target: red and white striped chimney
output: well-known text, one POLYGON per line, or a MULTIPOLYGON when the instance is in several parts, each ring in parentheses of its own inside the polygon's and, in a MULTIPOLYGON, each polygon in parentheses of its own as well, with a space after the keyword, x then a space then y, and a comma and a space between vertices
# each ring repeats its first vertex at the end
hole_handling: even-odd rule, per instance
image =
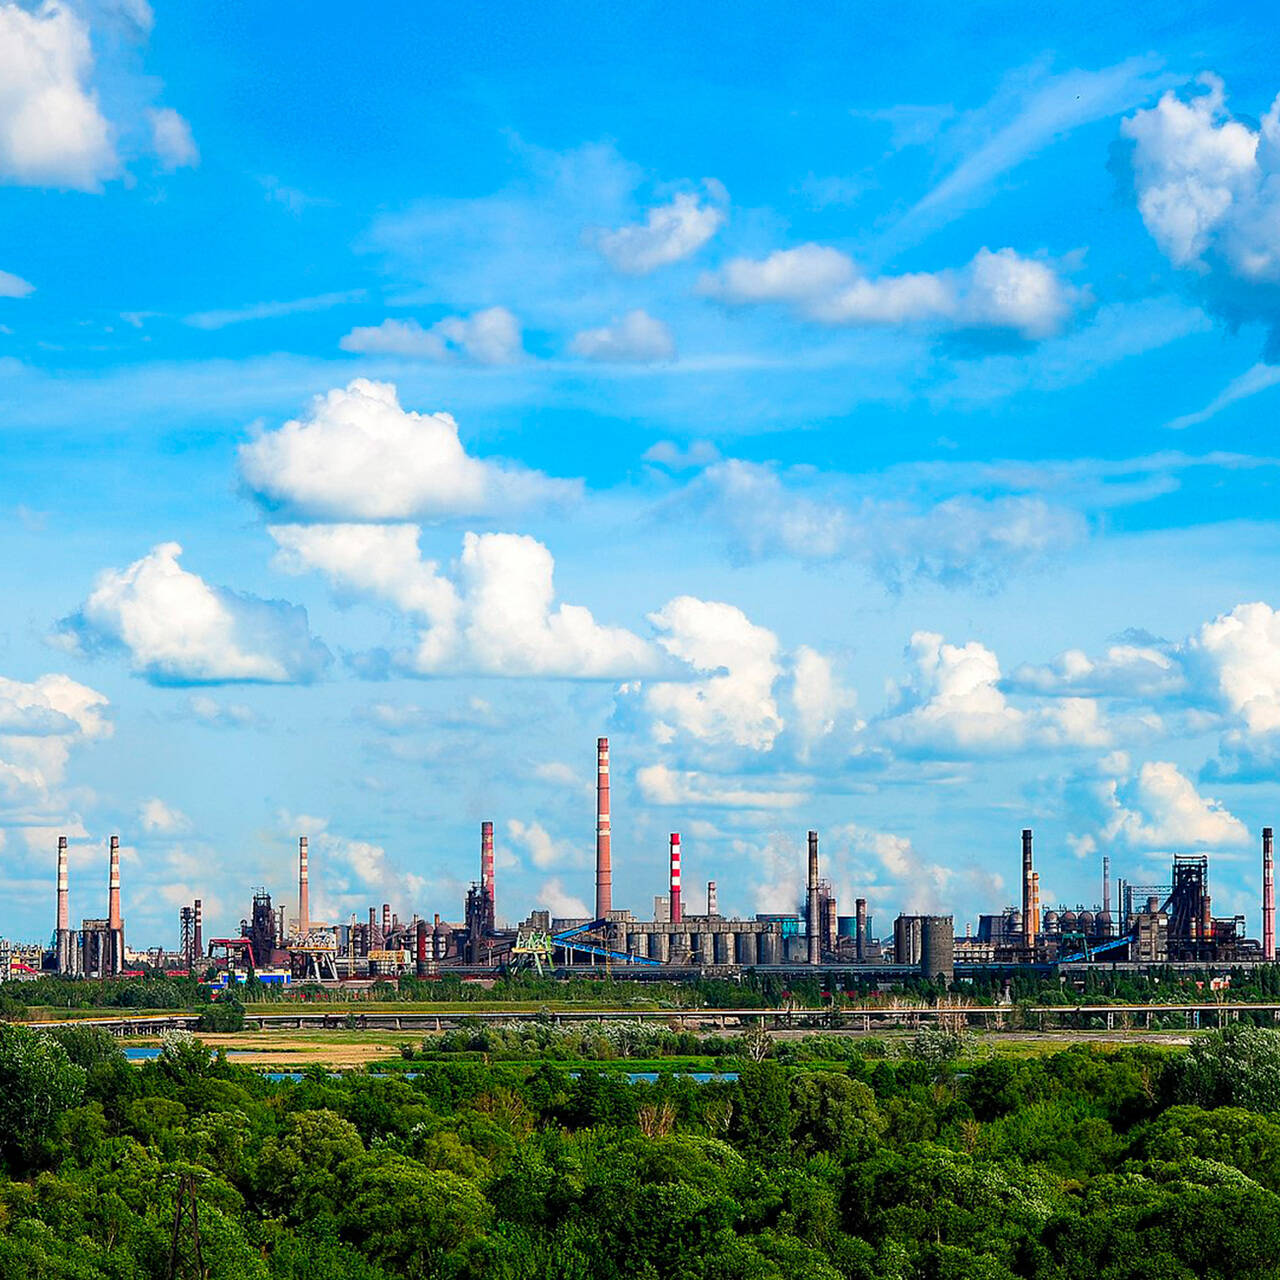
POLYGON ((671 833, 669 838, 670 844, 670 875, 669 886, 670 898, 669 919, 672 924, 681 923, 681 846, 679 833, 671 833))
POLYGON ((56 927, 60 935, 70 930, 68 869, 68 842, 66 836, 60 836, 58 840, 57 853, 57 902, 56 927))
POLYGON ((122 928, 122 918, 120 896, 120 870, 119 837, 112 835, 109 844, 109 900, 108 923, 109 929, 116 930, 122 928))
POLYGON ((612 909, 610 793, 609 744, 608 738, 600 737, 597 746, 597 806, 595 919, 605 919, 612 909))
POLYGON ((298 933, 300 938, 305 937, 310 929, 309 906, 309 857, 308 836, 300 836, 299 841, 299 896, 298 933))
POLYGON ((495 892, 493 825, 492 821, 483 821, 481 825, 481 890, 487 890, 491 900, 495 892))
POLYGON ((1272 827, 1265 827, 1262 832, 1263 854, 1263 903, 1262 907, 1263 927, 1263 959, 1270 961, 1276 960, 1275 931, 1275 895, 1272 827))

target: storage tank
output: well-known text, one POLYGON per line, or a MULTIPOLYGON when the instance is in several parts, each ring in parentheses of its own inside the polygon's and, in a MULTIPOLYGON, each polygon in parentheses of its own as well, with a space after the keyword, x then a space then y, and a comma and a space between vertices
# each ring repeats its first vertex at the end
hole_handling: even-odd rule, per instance
POLYGON ((921 918, 921 970, 923 975, 930 980, 942 978, 949 982, 954 978, 954 920, 952 916, 927 916, 921 918))
POLYGON ((1078 913, 1077 920, 1077 927, 1080 932, 1090 937, 1094 936, 1095 928, 1095 917, 1093 912, 1086 909, 1078 913))
POLYGON ((1074 932, 1078 931, 1078 919, 1077 915, 1074 911, 1067 909, 1060 915, 1060 928, 1063 933, 1074 932))
POLYGON ((1060 929, 1060 921, 1059 916, 1056 910, 1051 909, 1045 912, 1043 924, 1045 935, 1056 935, 1060 929))

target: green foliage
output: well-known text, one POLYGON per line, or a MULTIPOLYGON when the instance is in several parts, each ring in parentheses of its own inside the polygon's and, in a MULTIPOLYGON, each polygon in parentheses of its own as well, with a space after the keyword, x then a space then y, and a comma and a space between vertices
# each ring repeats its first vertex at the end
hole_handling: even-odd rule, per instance
POLYGON ((198 1201, 203 1255, 210 1274, 260 1280, 562 1280, 792 1280, 1093 1280, 1258 1280, 1275 1275, 1280 1249, 1280 1123, 1270 1110, 1275 1038, 1252 1027, 1209 1034, 1172 1056, 1147 1048, 1074 1048, 1040 1057, 992 1056, 959 1062, 935 1049, 887 1056, 878 1042, 827 1035, 776 1039, 759 1062, 745 1054, 723 1064, 727 1077, 699 1084, 674 1067, 636 1084, 601 1056, 642 1053, 660 1061, 687 1033, 628 1022, 563 1032, 552 1023, 457 1032, 458 1045, 486 1037, 488 1062, 469 1046, 415 1056, 412 1076, 307 1072, 299 1082, 273 1083, 182 1033, 166 1035, 160 1058, 140 1067, 125 1065, 113 1040, 83 1027, 51 1035, 0 1024, 0 1098, 10 1178, 0 1178, 0 1277, 144 1280, 165 1274, 179 1185, 188 1178, 198 1201))
POLYGON ((73 1064, 63 1046, 47 1035, 21 1026, 0 1024, 0 1153, 11 1168, 22 1169, 37 1163, 44 1157, 62 1114, 79 1103, 84 1089, 86 1070, 73 1064))
POLYGON ((226 992, 201 1012, 197 1028, 202 1031, 221 1033, 232 1033, 242 1031, 245 1026, 245 1009, 243 1003, 232 993, 226 992))

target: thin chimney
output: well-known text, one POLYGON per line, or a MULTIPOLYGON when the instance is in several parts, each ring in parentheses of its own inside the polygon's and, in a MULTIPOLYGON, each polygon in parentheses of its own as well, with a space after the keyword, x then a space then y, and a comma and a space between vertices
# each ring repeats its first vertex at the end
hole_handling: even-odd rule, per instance
POLYGON ((817 966, 821 961, 821 941, 819 933, 820 924, 818 850, 818 832, 811 830, 808 834, 808 887, 807 920, 808 963, 817 966))
POLYGON ((66 836, 60 836, 58 840, 57 853, 57 920, 56 927, 60 935, 70 930, 68 871, 68 842, 66 836))
POLYGON ((1036 939, 1036 923, 1034 919, 1032 829, 1022 829, 1022 915, 1024 942, 1027 947, 1034 947, 1036 939))
POLYGON ((1273 962, 1276 958, 1275 933, 1275 895, 1273 849, 1273 831, 1271 827, 1264 827, 1262 831, 1263 873, 1263 902, 1262 906, 1263 926, 1263 959, 1273 962))
POLYGON ((299 838, 299 898, 298 933, 300 938, 304 938, 310 931, 309 896, 309 852, 308 837, 304 835, 299 838))
POLYGON ((485 906, 486 922, 491 930, 495 925, 495 913, 496 895, 493 826, 492 821, 483 821, 481 827, 481 887, 485 906))
POLYGON ((717 887, 716 881, 712 880, 707 882, 707 916, 714 917, 719 915, 717 887))
POLYGON ((120 861, 118 836, 111 835, 109 846, 109 899, 108 926, 112 931, 122 929, 122 918, 120 896, 120 861))
POLYGON ((612 909, 610 794, 609 739, 601 736, 598 740, 597 755, 597 810, 595 919, 606 919, 612 909))
POLYGON ((203 957, 203 933, 202 910, 202 900, 197 898, 193 904, 194 913, 193 934, 193 950, 196 960, 203 957))
POLYGON ((679 833, 670 833, 670 900, 669 915, 671 924, 678 924, 682 921, 681 904, 681 846, 679 833))

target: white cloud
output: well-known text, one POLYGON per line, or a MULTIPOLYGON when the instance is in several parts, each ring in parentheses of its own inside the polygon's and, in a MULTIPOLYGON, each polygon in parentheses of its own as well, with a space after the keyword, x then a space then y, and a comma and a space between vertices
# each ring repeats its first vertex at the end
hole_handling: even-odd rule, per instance
POLYGON ((0 297, 9 298, 24 298, 34 291, 35 286, 15 274, 0 270, 0 297))
POLYGON ((184 324, 204 330, 216 330, 235 324, 323 310, 359 301, 366 295, 363 288, 285 300, 275 300, 251 304, 240 307, 209 310, 190 314, 184 317, 184 324))
POLYGON ((402 409, 392 385, 360 379, 315 399, 308 414, 241 446, 239 457, 242 479, 264 504, 315 519, 383 520, 504 512, 546 502, 566 502, 580 496, 581 482, 557 479, 519 466, 480 459, 468 454, 459 437, 457 423, 448 413, 422 414, 402 409))
POLYGON ((702 678, 681 683, 657 683, 645 690, 645 703, 655 719, 654 732, 659 741, 670 741, 680 732, 707 744, 727 744, 767 751, 784 726, 772 689, 781 671, 778 639, 772 632, 751 622, 738 607, 682 595, 648 617, 659 632, 658 642, 670 655, 693 668, 702 678))
POLYGON ((607 362, 653 363, 673 359, 676 353, 675 342, 668 327, 642 309, 634 309, 609 326, 581 331, 573 338, 570 348, 573 354, 589 360, 607 362))
POLYGON ((1186 645, 1188 660, 1211 697, 1236 715, 1250 733, 1261 734, 1280 732, 1280 614, 1263 602, 1242 604, 1202 626, 1186 645))
POLYGON ((1012 249, 981 249, 963 269, 877 277, 863 276, 849 256, 831 248, 808 243, 795 249, 776 251, 764 260, 733 259, 719 273, 705 277, 702 286, 708 294, 730 304, 784 303, 793 307, 805 318, 828 325, 898 325, 921 322, 957 329, 1009 329, 1030 340, 1049 337, 1061 330, 1073 312, 1088 301, 1088 293, 1065 282, 1050 263, 1022 256, 1012 249))
POLYGON ((193 168, 199 166, 200 154, 193 137, 189 123, 176 111, 169 107, 151 108, 147 113, 151 125, 154 150, 164 169, 171 172, 181 168, 193 168))
POLYGON ((50 185, 96 191, 104 180, 117 175, 120 167, 109 124, 102 114, 92 83, 94 60, 87 24, 68 6, 47 0, 32 10, 13 3, 0 4, 0 178, 23 185, 50 185))
POLYGON ((642 454, 644 460, 674 472, 706 467, 720 460, 719 451, 712 442, 705 440, 693 440, 685 448, 670 440, 657 441, 642 454))
MULTIPOLYGON (((1159 851, 1237 846, 1247 843, 1250 835, 1242 822, 1229 812, 1220 800, 1200 795, 1191 781, 1171 762, 1147 762, 1142 765, 1136 778, 1122 776, 1100 777, 1091 787, 1102 819, 1098 831, 1072 837, 1077 853, 1086 854, 1107 843, 1122 842, 1130 847, 1159 851)), ((1122 758, 1116 763, 1122 768, 1128 763, 1122 758)))
POLYGON ((1202 409, 1179 416, 1166 424, 1171 430, 1180 430, 1201 424, 1238 402, 1261 393, 1280 383, 1280 366, 1258 362, 1243 374, 1234 379, 1202 409))
MULTIPOLYGON (((796 807, 809 797, 803 785, 792 789, 742 786, 741 782, 698 771, 677 770, 659 763, 637 769, 636 779, 640 792, 646 803, 659 806, 692 806, 774 810, 796 807)), ((786 782, 785 778, 774 779, 786 782)))
POLYGON ((585 866, 588 862, 588 851, 554 839, 542 824, 535 821, 526 822, 511 818, 507 823, 508 836, 514 845, 523 850, 534 867, 544 870, 554 867, 585 866))
POLYGON ((753 561, 780 554, 813 563, 847 558, 861 563, 894 586, 916 577, 951 585, 1003 580, 1010 572, 1033 565, 1083 539, 1087 526, 1082 516, 1062 505, 1052 505, 1040 496, 1017 493, 984 498, 963 493, 927 505, 914 498, 845 494, 837 477, 819 477, 807 468, 785 478, 769 465, 728 458, 710 466, 691 484, 681 506, 698 512, 708 525, 727 538, 734 557, 753 561))
POLYGON ((187 705, 192 715, 205 724, 216 727, 240 728, 249 727, 258 723, 258 717, 251 708, 244 704, 236 703, 221 703, 206 694, 197 694, 189 698, 187 705))
MULTIPOLYGON (((1198 91, 1185 98, 1167 91, 1153 109, 1140 111, 1122 123, 1122 133, 1133 141, 1132 168, 1139 211, 1150 236, 1173 265, 1191 271, 1208 304, 1234 326, 1251 319, 1269 326, 1268 360, 1280 353, 1280 332, 1275 319, 1275 287, 1280 284, 1280 95, 1276 98, 1256 129, 1229 114, 1222 79, 1206 72, 1197 79, 1198 91)), ((1191 423, 1203 415, 1189 415, 1191 423)))
POLYGON ((1040 666, 1025 664, 1015 669, 1008 682, 1008 688, 1033 694, 1050 695, 1066 693, 1089 696, 1109 696, 1136 699, 1169 696, 1185 688, 1185 676, 1175 656, 1152 644, 1119 643, 1109 646, 1101 658, 1092 658, 1079 649, 1067 650, 1049 664, 1040 666))
POLYGON ((158 797, 153 797, 143 803, 139 811, 139 820, 146 833, 161 835, 171 835, 191 830, 191 820, 179 810, 168 805, 158 797))
POLYGON ((100 574, 90 595, 77 613, 61 623, 55 639, 74 650, 87 652, 116 647, 128 652, 134 672, 160 684, 218 683, 240 681, 276 683, 308 682, 320 675, 330 658, 325 647, 310 636, 305 610, 281 601, 267 601, 212 586, 180 565, 181 545, 164 542, 124 570, 109 569, 100 574))
POLYGON ((418 529, 414 526, 293 526, 272 526, 269 530, 281 549, 276 565, 291 574, 314 570, 324 573, 338 593, 386 602, 424 626, 415 652, 395 655, 399 668, 413 674, 469 673, 502 676, 538 676, 594 679, 648 674, 663 669, 662 657, 650 644, 623 628, 601 625, 583 606, 555 602, 554 561, 548 549, 530 536, 467 533, 454 578, 444 576, 434 562, 423 561, 417 547, 418 529))
POLYGON ((681 193, 668 204, 650 209, 644 223, 626 226, 610 231, 597 231, 591 237, 594 244, 615 269, 625 274, 642 275, 692 256, 716 233, 725 220, 725 212, 717 204, 701 202, 695 194, 681 193))
POLYGON ((447 316, 426 329, 414 318, 404 321, 388 318, 378 326, 356 327, 339 341, 341 348, 350 352, 436 361, 443 361, 460 356, 479 364, 497 365, 515 362, 524 356, 520 323, 506 307, 491 307, 466 316, 447 316))
POLYGON ((71 749, 80 743, 109 737, 114 728, 106 716, 108 700, 104 695, 61 674, 46 674, 29 683, 0 677, 0 796, 9 804, 40 806, 48 800, 49 789, 62 781, 71 749))
POLYGON ((860 723, 852 720, 857 697, 843 686, 836 675, 831 659, 808 646, 799 646, 792 659, 792 679, 790 695, 793 711, 793 724, 801 744, 802 757, 807 759, 812 748, 832 736, 843 722, 851 722, 851 727, 860 728, 860 723))
POLYGON ((1133 165, 1139 206, 1146 227, 1166 256, 1178 267, 1198 263, 1211 248, 1221 249, 1234 269, 1248 276, 1275 278, 1279 264, 1272 202, 1276 197, 1266 180, 1279 156, 1275 149, 1280 137, 1280 111, 1274 104, 1258 132, 1227 116, 1223 81, 1214 75, 1200 76, 1202 92, 1184 101, 1171 91, 1164 93, 1156 107, 1138 112, 1122 123, 1122 133, 1134 141, 1133 165))
POLYGON ((537 901, 552 913, 553 918, 574 919, 590 918, 591 910, 583 900, 567 891, 559 878, 555 877, 544 881, 538 892, 537 901))
POLYGON ((1050 705, 1024 710, 1010 703, 1001 689, 1001 672, 996 654, 976 640, 960 646, 945 643, 941 635, 920 630, 912 635, 908 652, 915 669, 907 683, 898 686, 895 704, 879 725, 882 736, 900 751, 945 757, 1013 753, 1030 746, 1057 748, 1100 747, 1110 744, 1110 732, 1102 720, 1099 705, 1091 699, 1075 697, 1058 699, 1050 705))
POLYGON ((314 912, 329 914, 336 920, 353 911, 362 913, 371 896, 397 905, 403 917, 411 906, 421 900, 428 886, 425 878, 402 868, 390 857, 383 846, 368 840, 348 837, 331 831, 327 819, 309 815, 281 814, 281 828, 309 835, 311 858, 314 912))

